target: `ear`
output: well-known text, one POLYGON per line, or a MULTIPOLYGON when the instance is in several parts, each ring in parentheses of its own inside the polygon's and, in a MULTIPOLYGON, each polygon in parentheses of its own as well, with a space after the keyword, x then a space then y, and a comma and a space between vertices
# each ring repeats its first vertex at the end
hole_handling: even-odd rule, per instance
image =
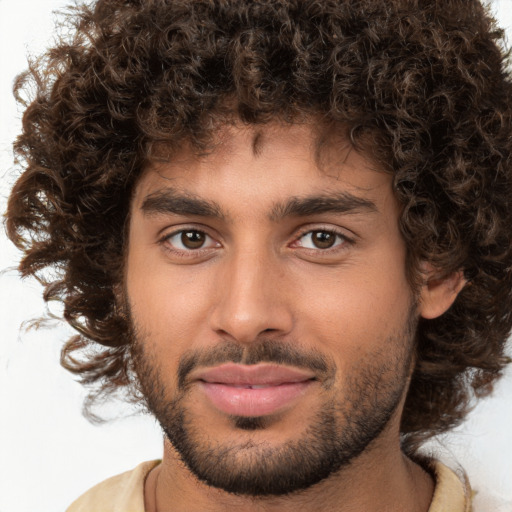
POLYGON ((422 318, 429 319, 433 319, 438 317, 445 313, 451 306, 459 293, 468 281, 464 278, 463 271, 457 271, 445 277, 440 278, 438 272, 429 264, 425 264, 424 269, 425 281, 421 288, 418 312, 422 318))

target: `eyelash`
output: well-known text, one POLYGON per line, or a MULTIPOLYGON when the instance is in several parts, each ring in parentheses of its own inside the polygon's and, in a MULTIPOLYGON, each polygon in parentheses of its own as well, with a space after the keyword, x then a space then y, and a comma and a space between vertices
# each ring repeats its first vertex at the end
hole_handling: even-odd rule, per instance
POLYGON ((307 235, 311 235, 311 236, 315 233, 321 233, 330 235, 334 235, 338 240, 334 240, 336 245, 324 249, 318 248, 309 248, 303 247, 305 250, 318 252, 329 254, 340 251, 346 248, 345 246, 353 244, 354 240, 346 235, 345 233, 332 228, 324 228, 320 227, 315 229, 309 229, 304 231, 297 237, 293 243, 294 244, 305 237, 307 235), (336 242, 340 241, 340 243, 336 242))
MULTIPOLYGON (((319 248, 312 248, 297 246, 302 247, 305 251, 327 254, 344 250, 347 245, 352 245, 355 241, 344 233, 331 228, 319 228, 305 230, 298 235, 290 245, 292 247, 307 235, 312 235, 315 233, 321 233, 333 235, 337 238, 334 245, 325 249, 319 248)), ((178 249, 171 246, 170 239, 188 232, 203 235, 213 241, 216 240, 203 230, 195 228, 183 228, 163 236, 159 242, 165 249, 173 254, 177 254, 182 257, 197 257, 205 254, 212 248, 220 247, 220 243, 216 242, 216 247, 200 247, 196 249, 178 249)))
MULTIPOLYGON (((208 250, 216 247, 210 247, 206 248, 200 247, 196 249, 181 249, 173 248, 170 242, 171 239, 181 234, 182 235, 185 233, 195 233, 203 235, 207 237, 213 241, 214 239, 203 230, 195 228, 183 228, 163 236, 160 242, 164 249, 169 252, 173 254, 177 254, 181 257, 190 257, 194 258, 202 255, 207 253, 208 250)), ((221 245, 217 242, 218 246, 221 245)))

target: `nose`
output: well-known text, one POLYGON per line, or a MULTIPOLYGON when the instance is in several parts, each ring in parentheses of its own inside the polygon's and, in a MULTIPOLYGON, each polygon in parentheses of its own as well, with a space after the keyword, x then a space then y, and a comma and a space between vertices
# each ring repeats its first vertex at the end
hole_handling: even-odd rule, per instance
POLYGON ((273 257, 254 251, 246 251, 233 256, 225 261, 217 279, 216 302, 213 308, 210 319, 210 326, 218 334, 224 337, 228 337, 239 343, 248 344, 256 340, 265 334, 280 336, 289 333, 292 329, 293 323, 292 306, 287 298, 286 281, 277 257, 273 257))

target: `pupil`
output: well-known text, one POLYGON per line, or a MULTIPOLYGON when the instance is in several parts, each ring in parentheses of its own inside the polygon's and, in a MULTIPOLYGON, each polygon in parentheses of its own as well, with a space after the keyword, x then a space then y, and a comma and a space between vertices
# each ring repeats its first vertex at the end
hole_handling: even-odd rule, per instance
POLYGON ((205 234, 195 231, 190 231, 188 232, 182 232, 181 238, 183 245, 188 248, 193 249, 200 248, 204 244, 205 238, 205 234))
POLYGON ((335 241, 335 235, 331 233, 327 232, 315 232, 313 235, 313 241, 316 246, 323 249, 329 248, 333 246, 335 241))

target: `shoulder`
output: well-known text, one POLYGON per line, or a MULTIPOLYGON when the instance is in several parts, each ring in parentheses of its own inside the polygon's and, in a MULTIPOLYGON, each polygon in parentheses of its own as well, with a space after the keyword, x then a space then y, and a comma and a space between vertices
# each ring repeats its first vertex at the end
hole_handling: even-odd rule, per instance
POLYGON ((110 478, 96 485, 86 492, 71 504, 66 512, 97 512, 101 510, 103 512, 144 512, 144 482, 146 477, 153 468, 161 462, 158 460, 141 463, 132 470, 110 478))
POLYGON ((448 511, 455 512, 471 512, 472 508, 471 504, 472 498, 472 492, 466 476, 462 473, 459 475, 454 471, 445 465, 437 461, 433 461, 429 463, 429 468, 435 479, 435 490, 431 505, 428 512, 444 512, 448 511))

